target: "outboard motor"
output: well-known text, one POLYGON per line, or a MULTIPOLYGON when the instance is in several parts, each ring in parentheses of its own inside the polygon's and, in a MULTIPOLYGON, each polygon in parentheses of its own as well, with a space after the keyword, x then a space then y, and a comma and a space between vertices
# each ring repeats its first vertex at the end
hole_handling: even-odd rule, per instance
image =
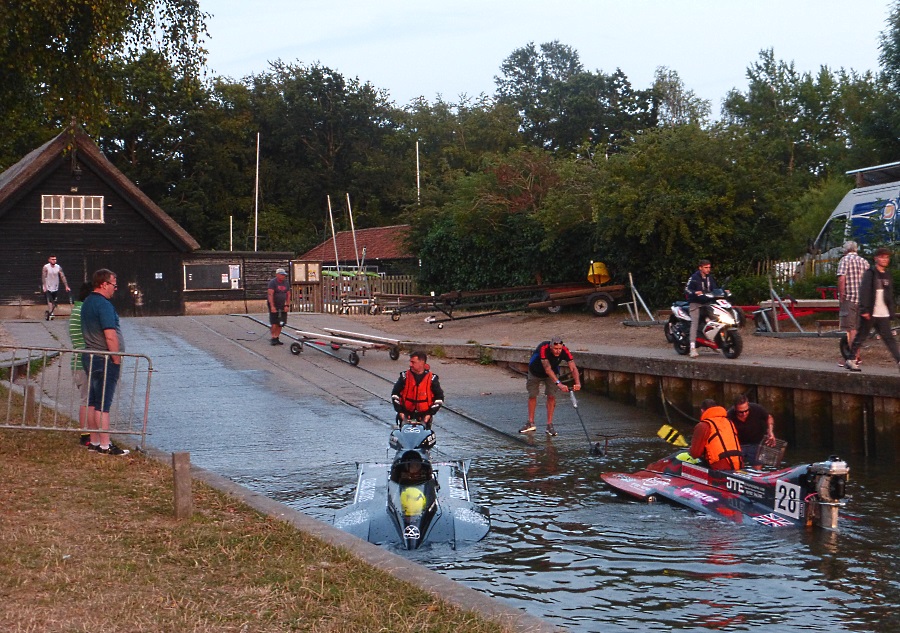
POLYGON ((828 529, 837 529, 839 508, 845 505, 840 501, 845 495, 847 482, 849 478, 849 466, 836 455, 832 455, 826 461, 810 464, 807 474, 810 488, 815 491, 816 497, 810 501, 808 516, 810 521, 815 519, 821 527, 828 529))

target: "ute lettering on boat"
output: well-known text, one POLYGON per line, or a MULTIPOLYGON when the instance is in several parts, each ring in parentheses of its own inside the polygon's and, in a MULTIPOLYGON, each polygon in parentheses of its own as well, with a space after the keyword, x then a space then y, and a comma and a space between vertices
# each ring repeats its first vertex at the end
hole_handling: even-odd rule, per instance
POLYGON ((759 499, 761 500, 766 498, 765 489, 761 486, 757 484, 730 477, 728 477, 726 481, 726 487, 729 490, 753 499, 759 499))
POLYGON ((756 484, 736 478, 730 477, 726 477, 726 488, 730 491, 755 499, 765 499, 765 492, 764 488, 756 484))
POLYGON ((692 497, 696 499, 705 504, 712 503, 716 502, 718 500, 712 496, 691 488, 684 488, 679 491, 680 495, 692 497))

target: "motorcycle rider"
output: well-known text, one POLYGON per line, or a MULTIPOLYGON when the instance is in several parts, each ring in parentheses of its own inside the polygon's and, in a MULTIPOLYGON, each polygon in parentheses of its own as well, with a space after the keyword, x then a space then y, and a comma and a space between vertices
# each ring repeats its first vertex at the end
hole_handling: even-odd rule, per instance
POLYGON ((433 417, 441 407, 443 403, 444 393, 437 376, 431 372, 427 362, 427 356, 425 352, 415 351, 410 354, 409 370, 401 373, 392 390, 392 402, 398 418, 398 423, 402 425, 407 419, 412 419, 423 423, 427 429, 431 429, 433 417))
POLYGON ((697 270, 691 275, 685 288, 685 293, 689 304, 689 313, 691 318, 690 337, 690 346, 689 357, 694 358, 699 356, 696 347, 697 336, 703 308, 708 301, 705 295, 719 288, 714 278, 711 274, 711 262, 706 259, 700 259, 697 270))

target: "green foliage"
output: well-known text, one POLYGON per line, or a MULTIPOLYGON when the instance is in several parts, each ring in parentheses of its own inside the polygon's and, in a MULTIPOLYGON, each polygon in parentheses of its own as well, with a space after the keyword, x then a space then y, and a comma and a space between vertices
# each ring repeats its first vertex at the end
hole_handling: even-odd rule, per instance
POLYGON ((768 278, 764 276, 754 275, 740 276, 728 280, 727 287, 732 293, 732 303, 735 305, 757 305, 762 301, 770 298, 770 292, 768 278))
POLYGON ((826 178, 808 189, 790 206, 789 242, 787 246, 787 252, 802 253, 810 246, 840 201, 853 186, 849 178, 833 176, 826 178))
POLYGON ((489 365, 493 364, 493 352, 491 348, 478 345, 478 357, 477 362, 481 365, 489 365))
POLYGON ((619 269, 632 272, 644 297, 663 302, 677 288, 679 292, 700 258, 713 260, 717 279, 748 270, 754 260, 777 256, 786 221, 774 209, 779 192, 777 175, 762 161, 755 158, 728 128, 703 130, 697 126, 680 126, 647 132, 639 137, 634 145, 608 161, 594 195, 596 231, 601 260, 619 269))
POLYGON ((541 44, 539 52, 533 42, 513 52, 501 65, 501 76, 494 77, 500 102, 515 107, 521 118, 521 127, 526 140, 534 146, 558 152, 573 153, 584 147, 609 153, 616 151, 639 131, 655 124, 652 92, 633 89, 627 77, 618 69, 612 74, 585 72, 575 49, 556 41, 541 44))
POLYGON ((13 112, 20 116, 37 115, 44 125, 61 127, 73 120, 85 125, 93 133, 106 121, 106 104, 113 102, 118 94, 118 85, 113 76, 117 60, 139 57, 146 49, 154 49, 178 68, 180 76, 197 77, 202 69, 205 52, 202 46, 207 15, 200 10, 198 0, 90 0, 19 0, 0 4, 0 112, 13 112))
POLYGON ((570 281, 573 262, 581 277, 588 260, 580 261, 573 244, 580 244, 587 232, 569 221, 563 226, 551 227, 552 217, 544 212, 544 206, 551 193, 561 185, 557 164, 546 152, 532 149, 521 149, 503 156, 490 157, 481 173, 462 176, 455 180, 449 201, 441 209, 426 208, 413 216, 414 243, 419 244, 422 259, 421 280, 423 287, 439 292, 529 285, 542 281, 570 281))

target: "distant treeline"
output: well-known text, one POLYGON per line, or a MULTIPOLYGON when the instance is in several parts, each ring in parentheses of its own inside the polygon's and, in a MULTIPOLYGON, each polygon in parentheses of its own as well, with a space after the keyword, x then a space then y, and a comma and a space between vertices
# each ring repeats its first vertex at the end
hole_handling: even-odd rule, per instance
POLYGON ((895 5, 881 40, 881 66, 877 72, 826 68, 805 74, 766 49, 747 67, 748 86, 731 90, 720 105, 722 115, 713 121, 711 105, 685 86, 674 69, 658 68, 652 86, 636 89, 622 72, 586 71, 574 49, 559 42, 526 45, 512 52, 499 66, 495 94, 451 101, 419 99, 402 106, 391 101, 387 92, 320 64, 272 62, 267 70, 239 80, 205 76, 202 44, 206 17, 192 1, 148 0, 132 3, 98 0, 88 9, 70 0, 12 5, 0 12, 0 107, 6 118, 0 145, 0 169, 4 169, 75 120, 86 128, 113 162, 208 249, 228 249, 231 218, 236 249, 252 248, 257 134, 261 140, 259 168, 259 248, 301 253, 329 236, 326 196, 330 195, 339 230, 349 228, 345 206, 349 193, 356 228, 411 223, 413 251, 420 256, 422 288, 439 291, 583 280, 590 260, 604 261, 619 278, 630 270, 646 295, 669 296, 702 256, 714 260, 719 275, 748 275, 759 261, 800 256, 851 183, 845 170, 900 160, 900 5, 895 5))

